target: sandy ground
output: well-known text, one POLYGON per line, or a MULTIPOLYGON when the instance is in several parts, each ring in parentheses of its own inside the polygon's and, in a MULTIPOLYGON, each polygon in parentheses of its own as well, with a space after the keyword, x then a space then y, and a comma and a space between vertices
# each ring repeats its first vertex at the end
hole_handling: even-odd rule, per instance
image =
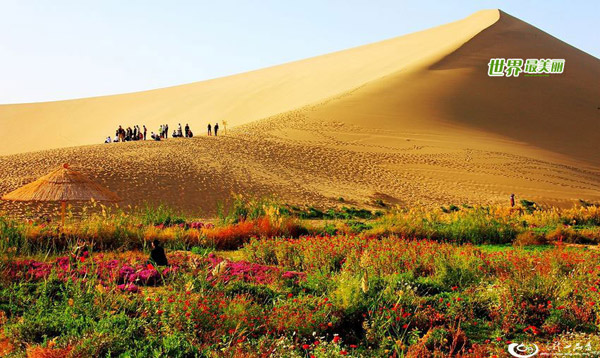
MULTIPOLYGON (((164 89, 123 95, 47 103, 0 106, 0 124, 9 134, 16 128, 32 128, 28 136, 8 136, 0 148, 0 192, 10 191, 67 162, 109 187, 125 199, 122 205, 162 202, 202 216, 214 215, 217 202, 227 200, 233 192, 259 196, 275 194, 284 202, 325 207, 336 205, 372 206, 378 198, 391 205, 430 205, 507 203, 510 193, 546 204, 569 206, 581 199, 600 202, 600 107, 599 99, 600 61, 522 21, 497 10, 487 10, 451 24, 370 45, 240 75, 164 89), (491 57, 542 58, 566 58, 565 74, 544 78, 488 78, 486 65, 491 57), (116 125, 147 124, 151 129, 168 122, 172 131, 177 122, 189 123, 197 137, 156 142, 117 143, 61 148, 73 144, 91 144, 114 132, 116 125), (205 137, 206 117, 213 122, 227 119, 234 128, 225 136, 205 137)), ((32 207, 1 202, 0 209, 21 214, 32 207)))
MULTIPOLYGON (((164 203, 202 217, 214 216, 218 202, 226 202, 233 193, 260 196, 275 195, 284 202, 302 205, 315 205, 323 207, 350 205, 376 208, 375 200, 379 199, 391 205, 506 204, 510 193, 545 204, 570 206, 579 199, 599 201, 600 169, 588 169, 529 156, 477 148, 469 143, 452 142, 434 134, 383 131, 335 124, 321 124, 316 132, 310 122, 297 121, 293 126, 283 116, 242 129, 226 136, 168 140, 160 142, 119 143, 62 149, 0 157, 0 167, 9 168, 0 175, 0 190, 4 192, 24 184, 66 161, 117 193, 126 200, 120 205, 136 205, 164 203), (269 127, 265 132, 259 132, 260 127, 269 127)), ((31 205, 1 202, 0 210, 21 214, 33 209, 31 205)), ((506 144, 500 140, 496 145, 506 144)))

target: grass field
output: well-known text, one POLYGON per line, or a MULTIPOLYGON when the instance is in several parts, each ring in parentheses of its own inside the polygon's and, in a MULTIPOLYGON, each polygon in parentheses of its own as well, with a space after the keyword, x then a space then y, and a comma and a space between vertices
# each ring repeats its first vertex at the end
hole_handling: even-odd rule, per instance
POLYGON ((600 256, 595 245, 600 237, 600 208, 591 205, 565 210, 524 205, 517 208, 481 207, 446 207, 438 209, 394 209, 375 213, 349 208, 324 211, 313 208, 295 208, 263 200, 254 201, 238 198, 233 207, 211 222, 194 221, 164 207, 124 211, 98 207, 61 229, 53 223, 17 220, 5 216, 0 219, 0 352, 9 356, 54 357, 121 356, 125 357, 262 356, 289 357, 428 357, 457 356, 472 357, 505 356, 508 343, 534 342, 547 351, 586 343, 600 350, 599 323, 600 256), (149 241, 156 238, 164 244, 171 266, 159 268, 147 263, 149 241))

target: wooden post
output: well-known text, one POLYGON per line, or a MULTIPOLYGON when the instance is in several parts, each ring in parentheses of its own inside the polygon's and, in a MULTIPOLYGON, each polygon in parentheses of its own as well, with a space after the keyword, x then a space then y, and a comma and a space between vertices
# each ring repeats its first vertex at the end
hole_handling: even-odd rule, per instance
POLYGON ((63 200, 61 203, 61 217, 62 225, 64 228, 65 222, 65 217, 66 205, 66 201, 63 200))

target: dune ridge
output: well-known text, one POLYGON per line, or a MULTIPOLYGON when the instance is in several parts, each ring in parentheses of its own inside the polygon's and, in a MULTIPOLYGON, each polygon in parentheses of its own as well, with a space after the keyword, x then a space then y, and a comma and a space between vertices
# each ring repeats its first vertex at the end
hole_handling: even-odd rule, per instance
POLYGON ((28 128, 28 136, 18 138, 7 138, 0 148, 0 154, 7 154, 97 143, 109 134, 113 134, 117 125, 146 124, 150 130, 156 131, 161 123, 188 123, 197 130, 204 129, 207 123, 225 120, 232 126, 248 123, 323 100, 394 72, 421 65, 429 57, 437 57, 455 49, 498 18, 498 12, 493 10, 479 12, 459 21, 423 31, 359 47, 242 74, 184 85, 128 94, 41 103, 9 105, 0 105, 0 124, 4 130, 11 131, 17 128, 28 128))

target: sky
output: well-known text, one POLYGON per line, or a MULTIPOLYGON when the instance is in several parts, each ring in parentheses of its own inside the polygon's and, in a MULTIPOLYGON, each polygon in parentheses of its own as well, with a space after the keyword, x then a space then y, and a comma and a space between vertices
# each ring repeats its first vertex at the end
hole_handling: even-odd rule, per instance
POLYGON ((303 0, 192 1, 168 0, 69 0, 0 0, 0 103, 26 103, 105 95, 153 89, 204 80, 271 66, 399 36, 461 19, 481 9, 499 8, 600 59, 600 26, 598 20, 600 0, 579 1, 535 0, 501 1, 475 0, 471 1, 303 0))

